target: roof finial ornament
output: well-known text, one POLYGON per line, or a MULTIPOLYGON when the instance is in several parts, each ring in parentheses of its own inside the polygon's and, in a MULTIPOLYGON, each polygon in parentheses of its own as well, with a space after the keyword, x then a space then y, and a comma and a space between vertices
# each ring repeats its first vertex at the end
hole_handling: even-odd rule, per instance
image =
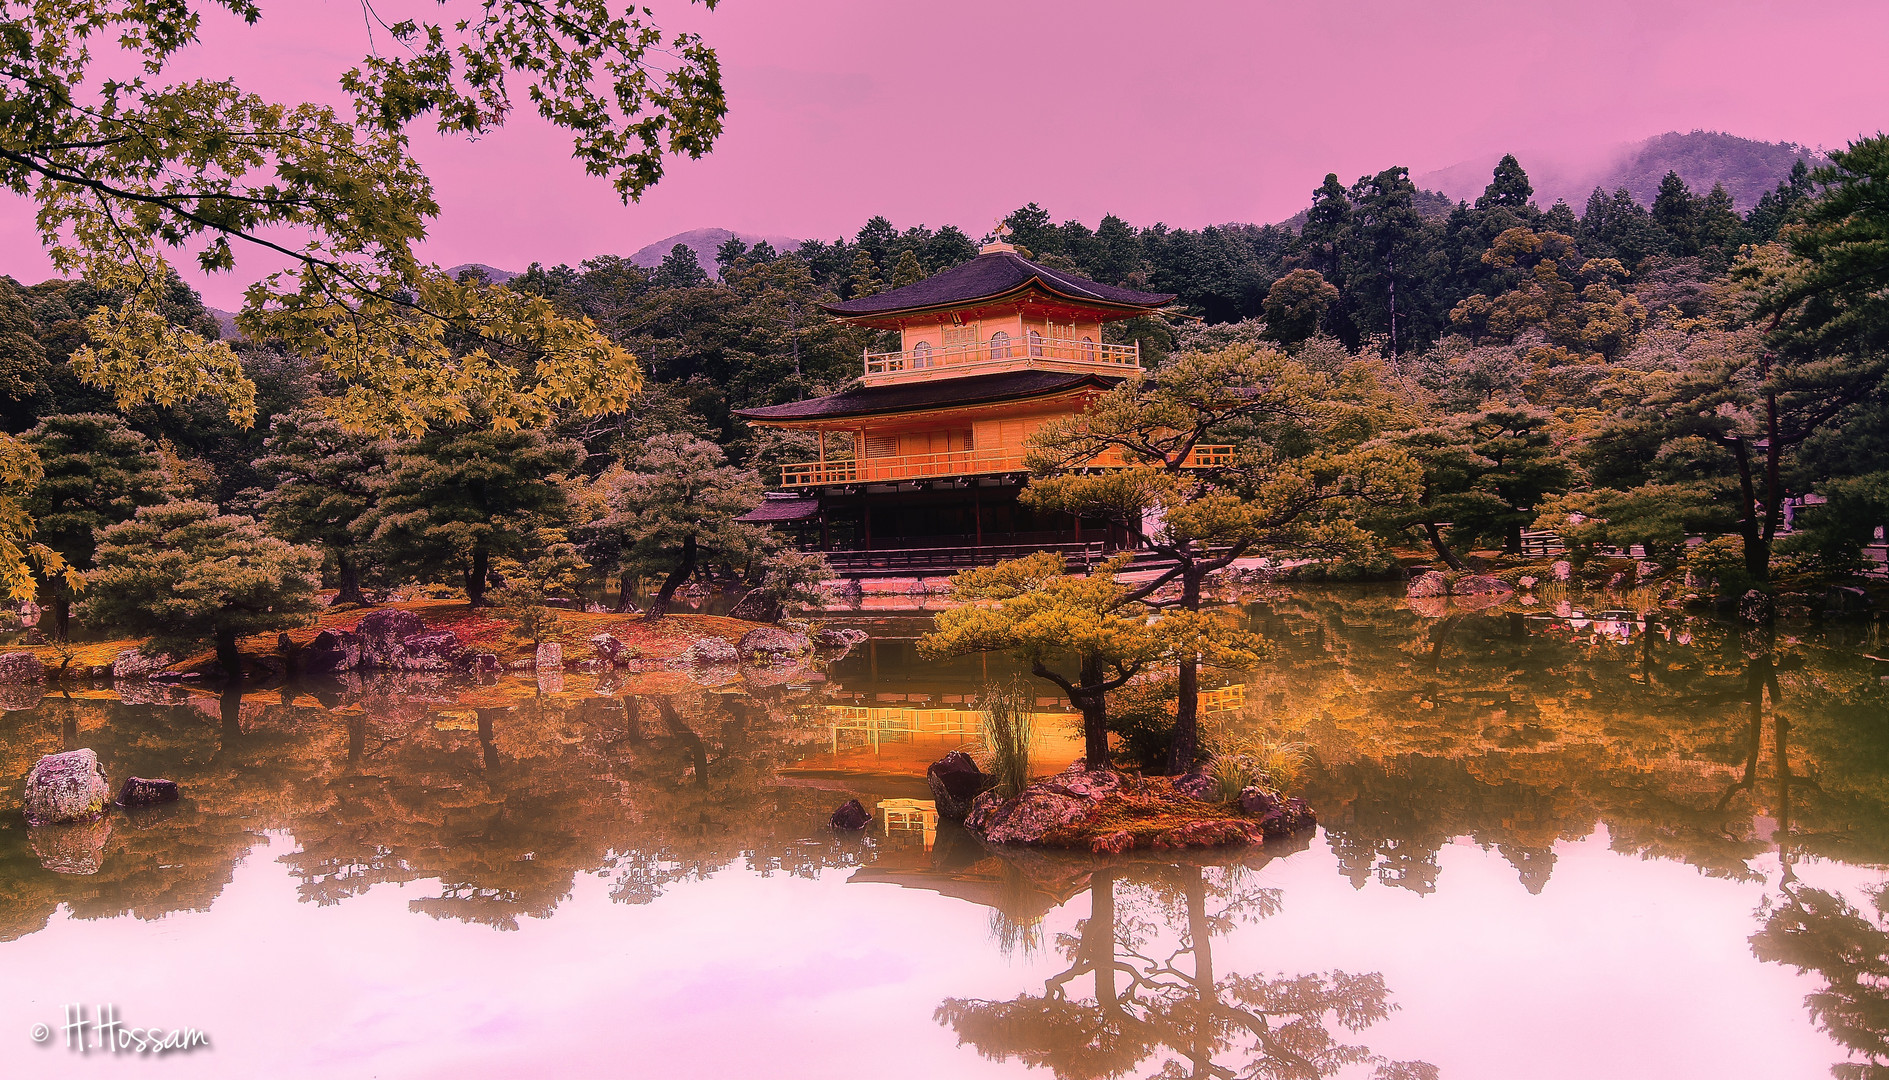
POLYGON ((1015 246, 1007 242, 1006 238, 1012 231, 1005 217, 999 217, 992 233, 993 238, 991 242, 984 244, 979 250, 979 255, 997 253, 1017 253, 1015 246))

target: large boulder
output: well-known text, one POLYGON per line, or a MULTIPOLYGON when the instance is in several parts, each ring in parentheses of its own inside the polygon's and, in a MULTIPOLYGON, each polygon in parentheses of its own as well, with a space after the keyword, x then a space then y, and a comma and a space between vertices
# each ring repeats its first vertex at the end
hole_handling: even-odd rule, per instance
POLYGON ((812 632, 810 639, 813 645, 818 649, 843 651, 867 640, 869 635, 864 631, 853 628, 829 628, 823 627, 812 632))
POLYGON ((1265 837, 1270 838, 1286 836, 1316 826, 1315 814, 1304 801, 1297 797, 1287 797, 1278 808, 1267 813, 1260 820, 1259 827, 1265 837))
POLYGON ((120 789, 116 801, 119 806, 129 808, 148 806, 178 801, 180 793, 179 785, 173 780, 162 778, 149 778, 131 777, 126 779, 120 789))
POLYGON ((301 663, 304 671, 311 674, 328 674, 355 670, 361 666, 363 655, 363 639, 356 633, 340 630, 322 630, 301 654, 301 663))
POLYGON ((1555 581, 1565 582, 1571 580, 1573 569, 1571 562, 1564 560, 1557 560, 1551 564, 1550 569, 1551 575, 1555 581))
POLYGON ((537 646, 534 657, 534 668, 538 671, 562 671, 564 666, 562 645, 558 642, 552 641, 542 643, 537 646))
POLYGON ((739 661, 740 655, 736 647, 723 639, 714 637, 705 637, 694 642, 682 655, 684 660, 692 666, 704 667, 735 664, 739 661))
POLYGON ((812 644, 806 635, 771 626, 762 626, 745 633, 736 647, 739 659, 751 663, 764 663, 777 662, 803 656, 812 651, 812 644))
POLYGON ((973 802, 989 785, 989 780, 970 756, 961 751, 953 751, 928 767, 926 777, 939 817, 954 821, 963 821, 971 810, 973 802))
POLYGON ((28 824, 39 825, 95 820, 103 814, 111 797, 110 789, 95 752, 86 748, 42 757, 30 770, 26 781, 24 809, 28 824))
POLYGON ((626 647, 622 641, 608 632, 595 635, 589 639, 595 659, 605 665, 613 665, 621 658, 625 658, 626 647))
POLYGON ((0 710, 11 711, 23 711, 37 707, 46 695, 46 684, 37 682, 25 683, 0 683, 0 710))
POLYGON ((1407 595, 1420 598, 1439 597, 1447 595, 1451 589, 1448 577, 1440 572, 1430 571, 1419 575, 1411 580, 1407 587, 1407 595))
POLYGON ((19 684, 44 682, 45 678, 45 667, 35 654, 28 652, 11 652, 0 655, 0 684, 19 684))
POLYGON ((1456 580, 1451 586, 1451 594, 1455 596, 1505 596, 1514 593, 1514 586, 1500 578, 1489 575, 1469 575, 1456 580))
POLYGON ((423 618, 414 612, 398 609, 380 609, 364 615, 356 624, 353 632, 370 641, 379 644, 392 644, 412 635, 420 633, 425 629, 423 618))
POLYGON ((831 828, 847 831, 862 831, 870 824, 871 816, 858 799, 852 799, 841 805, 834 811, 830 820, 831 828))
POLYGON ((400 669, 411 671, 445 671, 455 666, 465 651, 452 630, 432 630, 409 635, 400 641, 400 669))
POLYGON ((1051 832, 1081 824, 1096 804, 1088 799, 1032 784, 1020 797, 999 804, 982 822, 982 834, 988 842, 1000 844, 1040 844, 1051 832))
POLYGON ((1186 797, 1205 802, 1220 802, 1220 782, 1213 776, 1203 771, 1194 771, 1175 778, 1173 782, 1175 790, 1186 797))
POLYGON ((112 676, 116 679, 147 679, 164 671, 175 661, 170 655, 161 653, 148 656, 136 649, 120 652, 114 660, 112 666, 112 676))
POLYGON ((729 612, 729 617, 746 621, 769 623, 777 622, 782 616, 784 612, 781 604, 768 594, 758 589, 750 589, 729 612))

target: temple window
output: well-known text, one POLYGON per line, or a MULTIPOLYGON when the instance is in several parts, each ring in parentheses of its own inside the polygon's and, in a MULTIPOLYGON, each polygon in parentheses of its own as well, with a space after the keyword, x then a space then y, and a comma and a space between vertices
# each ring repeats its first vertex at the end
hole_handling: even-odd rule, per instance
POLYGON ((1097 350, 1095 341, 1086 335, 1080 342, 1081 360, 1092 362, 1097 359, 1097 350))
POLYGON ((993 333, 989 341, 989 354, 991 359, 1004 359, 1011 357, 1010 344, 1010 337, 1005 331, 998 331, 993 333))
POLYGON ((1028 343, 1029 355, 1033 357, 1040 357, 1044 355, 1042 334, 1035 330, 1029 330, 1028 335, 1028 343))
POLYGON ((912 353, 912 365, 915 369, 929 367, 931 362, 932 347, 929 342, 920 341, 913 346, 912 353))

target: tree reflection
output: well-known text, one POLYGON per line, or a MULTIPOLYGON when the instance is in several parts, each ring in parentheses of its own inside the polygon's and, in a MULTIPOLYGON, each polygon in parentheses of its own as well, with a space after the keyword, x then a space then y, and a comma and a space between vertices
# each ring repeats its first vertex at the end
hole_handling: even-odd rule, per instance
POLYGON ((1280 902, 1279 890, 1257 887, 1246 867, 1119 863, 1095 869, 1089 877, 1090 914, 1057 943, 1069 966, 1047 979, 1042 993, 1008 1000, 946 999, 934 1016, 985 1057, 1047 1067, 1061 1080, 1119 1077, 1159 1057, 1155 1076, 1315 1080, 1357 1065, 1370 1065, 1379 1078, 1434 1078, 1437 1070, 1423 1062, 1393 1062, 1333 1033, 1357 1033, 1385 1018, 1394 1008, 1381 975, 1335 972, 1269 977, 1216 972, 1212 938, 1275 913, 1280 902))

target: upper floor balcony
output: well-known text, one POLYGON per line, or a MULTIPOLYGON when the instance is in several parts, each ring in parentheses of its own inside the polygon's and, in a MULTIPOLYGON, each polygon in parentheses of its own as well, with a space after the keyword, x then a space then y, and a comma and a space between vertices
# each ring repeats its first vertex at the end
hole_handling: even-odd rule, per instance
POLYGON ((1032 330, 1017 338, 1001 330, 986 340, 935 346, 922 341, 912 348, 893 352, 866 353, 863 382, 869 385, 884 382, 903 382, 934 378, 950 378, 1029 367, 1035 369, 1085 371, 1124 374, 1140 369, 1139 344, 1115 345, 1084 338, 1077 340, 1051 338, 1032 330))
MULTIPOLYGON (((804 462, 781 465, 783 488, 799 488, 860 483, 895 483, 918 480, 1025 472, 1027 448, 1019 445, 986 449, 900 455, 870 456, 862 459, 804 462)), ((1181 467, 1193 469, 1224 468, 1234 460, 1232 445, 1204 445, 1195 447, 1181 467)), ((1085 468, 1121 468, 1124 464, 1118 452, 1110 451, 1086 464, 1085 468)))

